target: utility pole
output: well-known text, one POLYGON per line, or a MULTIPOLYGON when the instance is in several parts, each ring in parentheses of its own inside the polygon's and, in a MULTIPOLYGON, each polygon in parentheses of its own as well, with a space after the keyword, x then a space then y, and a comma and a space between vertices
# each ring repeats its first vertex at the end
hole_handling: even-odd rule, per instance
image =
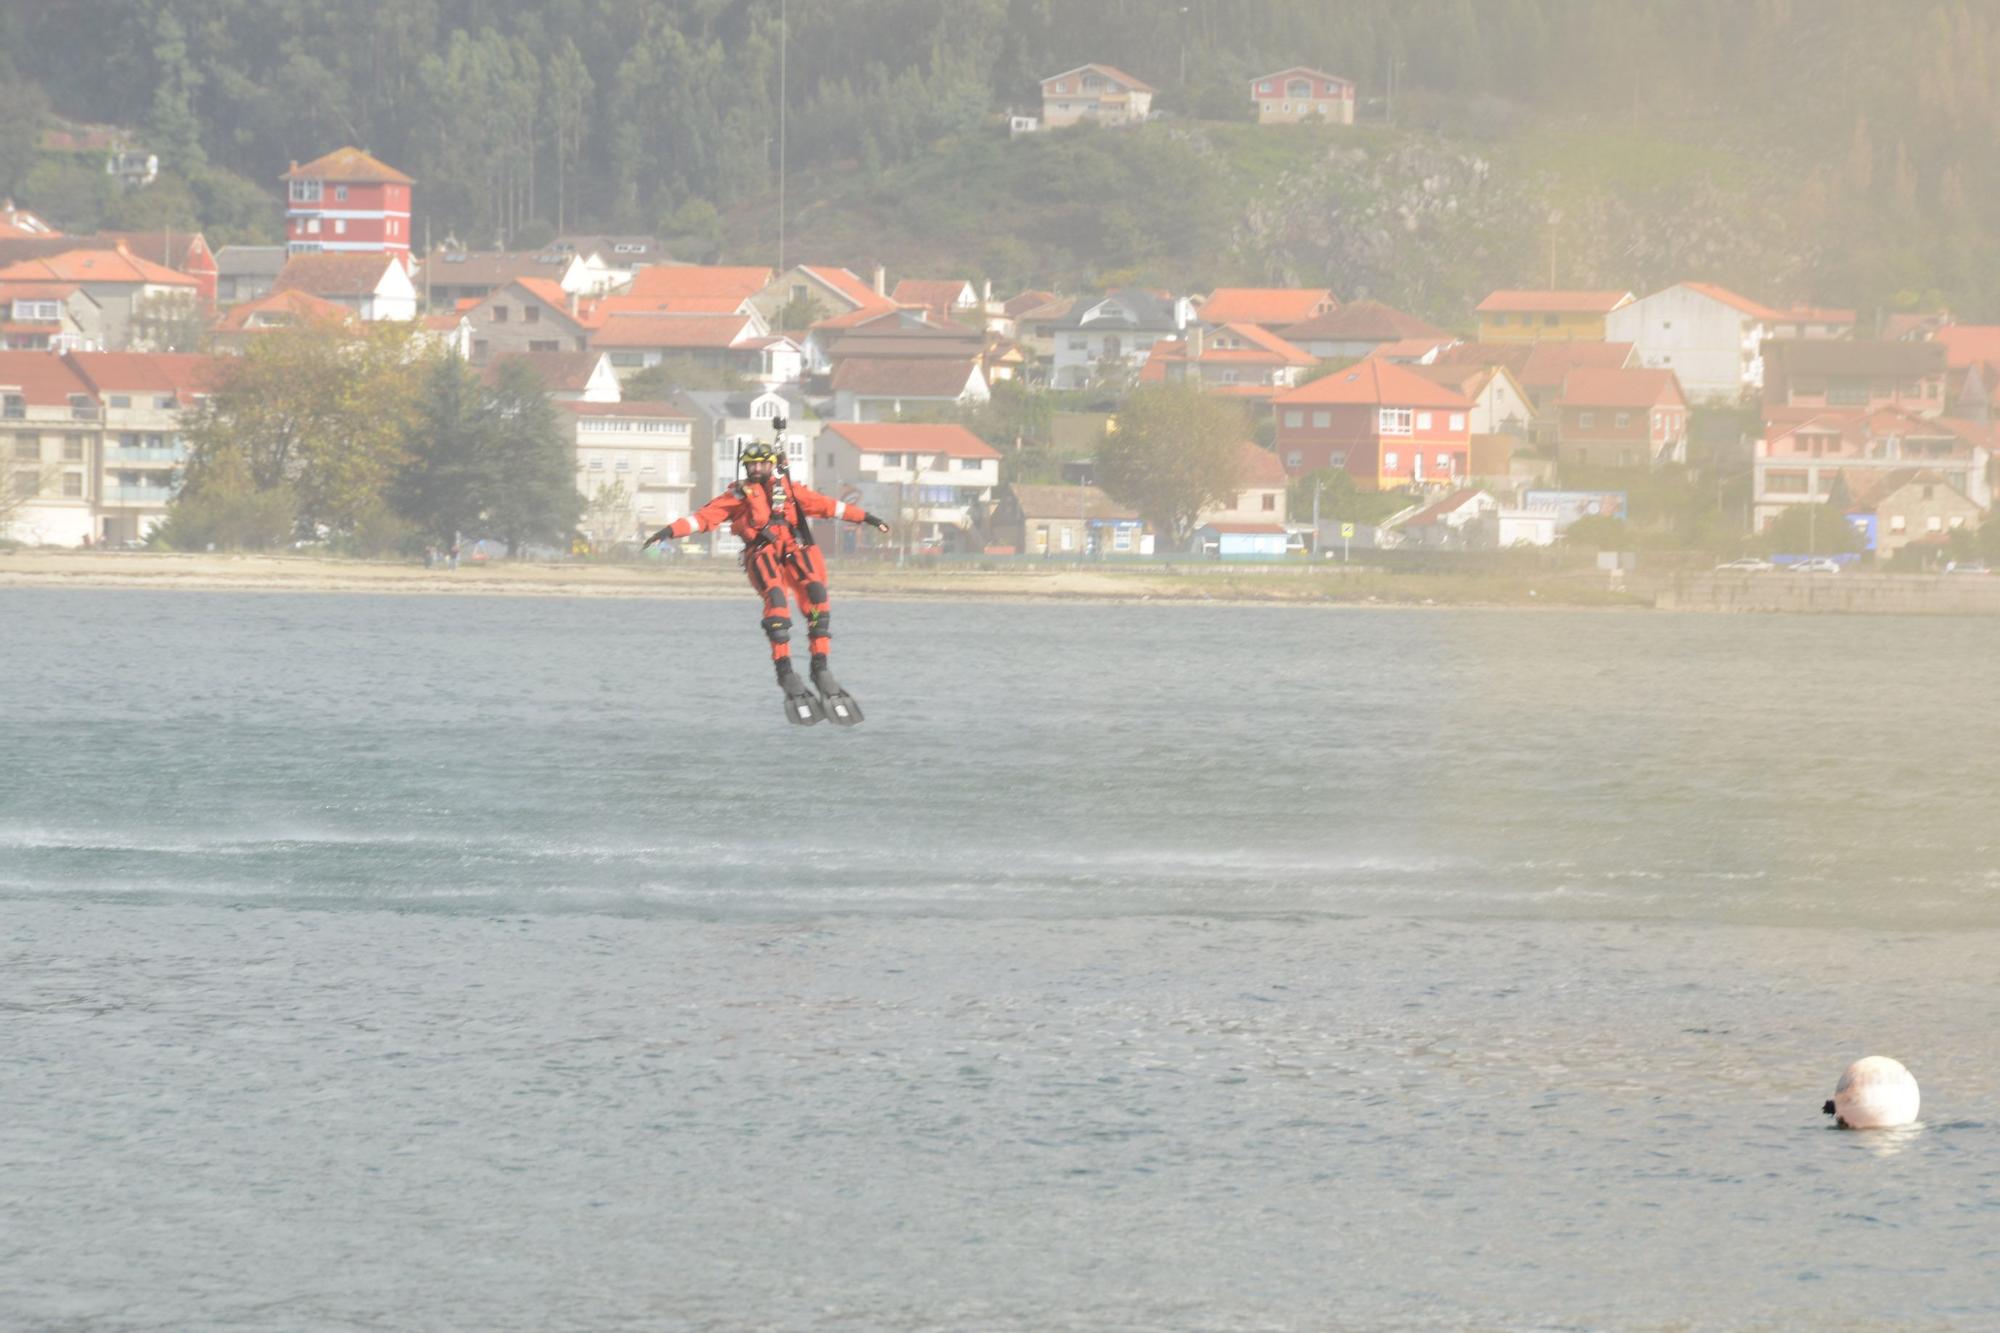
POLYGON ((777 270, 781 277, 786 271, 784 259, 786 232, 786 132, 788 76, 787 71, 788 33, 788 0, 781 1, 779 126, 778 147, 778 182, 779 186, 778 211, 777 270))

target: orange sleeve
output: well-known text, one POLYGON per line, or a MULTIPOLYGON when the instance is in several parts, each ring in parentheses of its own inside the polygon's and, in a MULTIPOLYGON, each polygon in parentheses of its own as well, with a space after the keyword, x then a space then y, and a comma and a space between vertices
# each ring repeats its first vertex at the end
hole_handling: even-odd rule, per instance
POLYGON ((802 485, 795 484, 792 489, 794 498, 809 518, 834 518, 856 523, 862 522, 865 512, 861 506, 838 501, 802 485))
POLYGON ((669 527, 670 536, 676 540, 701 532, 715 530, 726 525, 735 515, 744 502, 732 489, 716 496, 692 514, 675 520, 669 527))

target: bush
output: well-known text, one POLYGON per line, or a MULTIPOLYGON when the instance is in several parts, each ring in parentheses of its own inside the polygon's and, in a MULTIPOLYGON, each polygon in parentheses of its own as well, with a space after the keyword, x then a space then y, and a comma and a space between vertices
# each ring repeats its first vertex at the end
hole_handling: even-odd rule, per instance
POLYGON ((174 502, 166 521, 154 530, 150 542, 163 549, 189 551, 212 549, 237 550, 267 550, 285 545, 296 527, 296 503, 288 487, 259 492, 253 488, 211 487, 194 496, 174 502))

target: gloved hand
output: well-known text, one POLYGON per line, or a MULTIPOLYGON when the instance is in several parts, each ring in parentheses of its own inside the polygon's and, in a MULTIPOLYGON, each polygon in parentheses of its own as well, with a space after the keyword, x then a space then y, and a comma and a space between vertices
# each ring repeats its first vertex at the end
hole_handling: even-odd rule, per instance
POLYGON ((863 521, 885 535, 890 531, 890 525, 886 520, 871 514, 864 514, 863 521))
POLYGON ((649 549, 656 544, 670 537, 671 531, 671 525, 660 529, 652 534, 642 545, 642 550, 649 549))

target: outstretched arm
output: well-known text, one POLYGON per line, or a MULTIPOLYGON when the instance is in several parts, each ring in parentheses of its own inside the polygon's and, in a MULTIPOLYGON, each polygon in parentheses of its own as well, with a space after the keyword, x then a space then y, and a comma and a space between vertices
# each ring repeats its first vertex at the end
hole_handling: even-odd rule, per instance
POLYGON ((890 531, 890 525, 884 520, 867 512, 858 506, 835 500, 807 487, 794 485, 793 495, 808 517, 837 519, 855 523, 865 523, 884 533, 890 531))
POLYGON ((678 540, 700 532, 713 530, 729 522, 743 502, 732 490, 714 498, 692 514, 675 520, 652 534, 641 547, 642 551, 666 540, 678 540))

